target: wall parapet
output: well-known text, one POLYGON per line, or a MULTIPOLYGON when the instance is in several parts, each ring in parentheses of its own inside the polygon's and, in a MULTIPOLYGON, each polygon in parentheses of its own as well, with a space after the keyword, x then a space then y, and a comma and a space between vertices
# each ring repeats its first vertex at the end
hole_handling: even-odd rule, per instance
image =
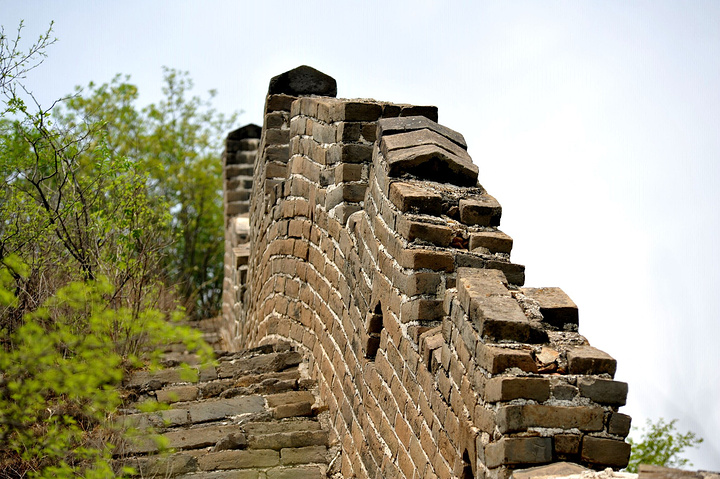
MULTIPOLYGON (((628 434, 631 418, 617 411, 625 402, 628 384, 613 380, 616 364, 612 357, 590 346, 578 332, 578 308, 560 288, 524 288, 524 267, 510 261, 513 239, 499 229, 502 206, 478 182, 478 169, 469 156, 463 135, 437 123, 437 108, 355 99, 336 99, 333 79, 309 67, 299 67, 273 79, 266 99, 264 125, 254 141, 246 140, 245 160, 252 156, 252 191, 244 200, 249 184, 226 181, 226 269, 223 337, 240 349, 283 339, 304 349, 343 453, 338 468, 343 477, 509 477, 514 469, 565 460, 596 468, 625 466, 629 455, 628 434), (245 200, 239 211, 228 206, 245 200)), ((236 156, 236 140, 229 137, 225 157, 226 178, 236 156)))

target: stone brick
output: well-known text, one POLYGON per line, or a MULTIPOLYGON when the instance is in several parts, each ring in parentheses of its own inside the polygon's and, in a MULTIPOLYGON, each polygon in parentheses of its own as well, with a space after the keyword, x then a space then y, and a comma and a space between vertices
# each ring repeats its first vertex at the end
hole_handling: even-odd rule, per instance
POLYGON ((548 462, 552 461, 552 439, 541 437, 529 437, 525 438, 503 438, 497 442, 491 443, 485 446, 486 467, 493 468, 503 465, 522 464, 536 464, 548 462))
POLYGON ((290 111, 292 104, 298 97, 290 95, 282 94, 272 94, 267 96, 266 104, 265 108, 267 112, 278 111, 290 111))
POLYGON ((567 355, 568 365, 570 374, 585 374, 589 375, 596 374, 608 374, 612 377, 615 373, 617 364, 615 359, 606 353, 600 350, 590 346, 580 346, 568 351, 567 355))
POLYGON ((451 272, 454 268, 454 261, 453 256, 450 252, 438 250, 422 249, 409 248, 401 250, 400 255, 397 259, 400 265, 405 268, 416 269, 429 269, 437 271, 444 271, 451 272))
POLYGON ((608 433, 620 436, 625 437, 629 434, 631 426, 631 417, 627 415, 620 413, 613 412, 610 415, 608 423, 608 433))
POLYGON ((556 434, 553 438, 555 451, 557 454, 566 455, 574 455, 580 453, 580 448, 581 436, 576 434, 556 434))
POLYGON ((398 233, 410 242, 417 240, 428 242, 440 246, 449 246, 450 242, 454 236, 454 232, 450 227, 436 224, 411 220, 405 217, 398 217, 397 229, 398 233))
POLYGON ((297 96, 306 95, 313 95, 335 97, 337 94, 337 84, 335 79, 309 66, 303 65, 296 68, 271 78, 268 90, 268 95, 276 95, 281 94, 297 96))
POLYGON ((383 118, 378 121, 378 137, 417 130, 424 129, 428 129, 436 132, 444 136, 463 148, 467 148, 467 145, 462 134, 443 126, 428 118, 423 116, 407 116, 396 118, 383 118))
POLYGON ((312 465, 314 466, 284 467, 274 468, 267 471, 266 474, 267 479, 296 479, 300 478, 305 479, 321 479, 326 476, 323 473, 322 468, 312 465))
POLYGON ((584 436, 582 442, 582 447, 581 456, 582 460, 593 464, 618 468, 626 467, 628 463, 631 450, 630 444, 617 440, 588 436, 584 436))
POLYGON ((513 239, 506 234, 500 231, 486 231, 480 232, 471 233, 469 239, 469 248, 471 251, 477 248, 486 248, 492 253, 510 253, 513 245, 513 239))
POLYGON ((280 463, 284 465, 288 465, 314 463, 323 463, 327 461, 327 446, 305 446, 307 447, 289 448, 284 448, 280 450, 280 463))
POLYGON ((204 471, 221 470, 245 468, 252 468, 271 467, 279 464, 279 452, 272 450, 227 450, 229 451, 211 452, 196 458, 200 469, 204 471))
POLYGON ((489 195, 484 195, 471 198, 461 199, 459 203, 460 221, 465 224, 469 225, 490 226, 499 226, 502 212, 502 208, 495 198, 489 195))
POLYGON ((478 341, 476 357, 478 365, 487 371, 491 374, 499 374, 510 368, 518 368, 526 372, 537 373, 537 366, 529 351, 495 347, 486 345, 478 341))
POLYGON ((581 395, 599 403, 615 405, 620 406, 625 405, 628 391, 628 383, 589 377, 582 377, 578 379, 578 386, 581 395))
POLYGON ((576 305, 562 289, 554 287, 550 288, 523 288, 521 291, 527 296, 537 301, 540 307, 540 312, 543 316, 545 322, 561 329, 567 324, 578 325, 579 321, 578 309, 576 305))
POLYGON ((334 117, 336 121, 376 121, 382 114, 382 106, 375 102, 343 101, 335 104, 334 117))
POLYGON ((541 402, 546 401, 550 395, 550 384, 548 380, 543 378, 507 377, 499 377, 488 380, 485 386, 485 400, 489 402, 510 401, 517 399, 529 399, 541 402))
POLYGON ((229 399, 209 400, 204 402, 190 403, 183 407, 188 411, 191 421, 195 423, 210 421, 241 414, 254 413, 259 413, 265 411, 265 402, 261 396, 242 396, 229 399))
POLYGON ((388 169, 387 174, 391 177, 399 177, 405 174, 409 174, 425 180, 450 183, 459 186, 475 186, 477 182, 478 167, 468 159, 451 153, 444 149, 435 145, 421 145, 405 149, 389 151, 386 160, 388 169))
POLYGON ((441 202, 442 198, 439 194, 415 184, 396 181, 390 184, 389 195, 390 200, 401 212, 421 213, 436 216, 440 215, 442 206, 441 202))
POLYGON ((442 135, 429 129, 421 129, 399 134, 389 135, 385 135, 382 139, 380 146, 383 155, 387 158, 391 151, 404 149, 422 145, 434 145, 442 148, 453 154, 464 158, 468 161, 472 161, 465 148, 458 145, 442 135))
POLYGON ((552 478, 559 477, 564 477, 574 475, 580 476, 583 472, 588 472, 589 470, 577 464, 565 462, 556 463, 545 466, 540 466, 524 469, 517 469, 512 472, 512 479, 552 478))
POLYGON ((604 409, 597 407, 587 407, 581 406, 571 407, 528 404, 526 405, 516 405, 500 407, 497 412, 497 421, 499 430, 503 433, 528 430, 527 429, 533 427, 560 428, 567 429, 575 428, 585 431, 599 431, 603 429, 604 409))
POLYGON ((192 401, 196 399, 198 395, 198 386, 180 386, 176 387, 163 389, 156 392, 156 397, 159 402, 171 403, 183 401, 192 401))

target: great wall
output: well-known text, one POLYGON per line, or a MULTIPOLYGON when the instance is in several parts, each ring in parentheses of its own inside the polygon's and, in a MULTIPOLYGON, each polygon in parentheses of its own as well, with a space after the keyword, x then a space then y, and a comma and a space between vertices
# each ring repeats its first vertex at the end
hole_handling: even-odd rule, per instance
POLYGON ((509 260, 513 240, 499 229, 502 208, 478 182, 478 173, 461 134, 438 124, 437 108, 359 99, 336 99, 336 80, 305 65, 271 79, 262 128, 252 124, 229 133, 223 158, 226 225, 225 281, 220 335, 224 349, 233 351, 286 343, 303 358, 307 379, 316 394, 311 414, 324 414, 329 443, 337 449, 321 471, 343 477, 468 478, 508 478, 517 469, 565 461, 596 469, 624 467, 628 462, 630 417, 617 411, 626 401, 628 384, 613 380, 617 362, 578 333, 578 308, 560 288, 524 288, 524 267, 509 260))

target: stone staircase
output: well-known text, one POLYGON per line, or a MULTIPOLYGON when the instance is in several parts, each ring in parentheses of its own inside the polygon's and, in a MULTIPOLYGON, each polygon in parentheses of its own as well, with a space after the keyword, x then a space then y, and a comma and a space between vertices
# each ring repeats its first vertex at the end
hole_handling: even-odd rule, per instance
MULTIPOLYGON (((340 448, 331 444, 326 408, 318 402, 316 384, 308 375, 305 357, 288 343, 279 342, 236 353, 216 351, 216 365, 200 365, 196 357, 176 345, 170 346, 163 357, 167 368, 159 371, 138 371, 126 380, 125 391, 131 403, 119 420, 131 433, 116 450, 116 465, 133 467, 138 477, 162 477, 230 479, 250 479, 321 478, 330 475, 330 465, 340 448), (149 401, 168 404, 167 408, 151 412, 140 412, 139 405, 149 401)), ((204 334, 207 341, 217 347, 219 339, 214 320, 194 323, 204 334)))

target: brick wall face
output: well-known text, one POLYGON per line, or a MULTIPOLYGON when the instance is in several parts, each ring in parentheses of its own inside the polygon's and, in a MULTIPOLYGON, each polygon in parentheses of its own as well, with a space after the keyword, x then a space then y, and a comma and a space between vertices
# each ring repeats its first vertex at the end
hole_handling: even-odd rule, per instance
POLYGON ((510 262, 511 238, 499 230, 501 205, 477 183, 477 169, 467 153, 463 136, 437 123, 437 108, 311 95, 313 81, 326 86, 328 77, 305 66, 283 75, 290 87, 278 90, 276 81, 266 100, 264 124, 259 140, 228 140, 225 160, 227 177, 236 146, 254 158, 251 195, 243 196, 239 182, 226 178, 226 271, 223 337, 238 348, 252 347, 282 338, 304 348, 333 421, 333 429, 342 447, 340 471, 344 477, 508 477, 513 469, 566 460, 596 467, 621 467, 627 464, 629 417, 618 412, 627 394, 627 384, 612 380, 616 360, 589 345, 578 332, 577 306, 558 288, 523 288, 524 267, 510 262), (290 88, 304 79, 307 88, 290 88))

